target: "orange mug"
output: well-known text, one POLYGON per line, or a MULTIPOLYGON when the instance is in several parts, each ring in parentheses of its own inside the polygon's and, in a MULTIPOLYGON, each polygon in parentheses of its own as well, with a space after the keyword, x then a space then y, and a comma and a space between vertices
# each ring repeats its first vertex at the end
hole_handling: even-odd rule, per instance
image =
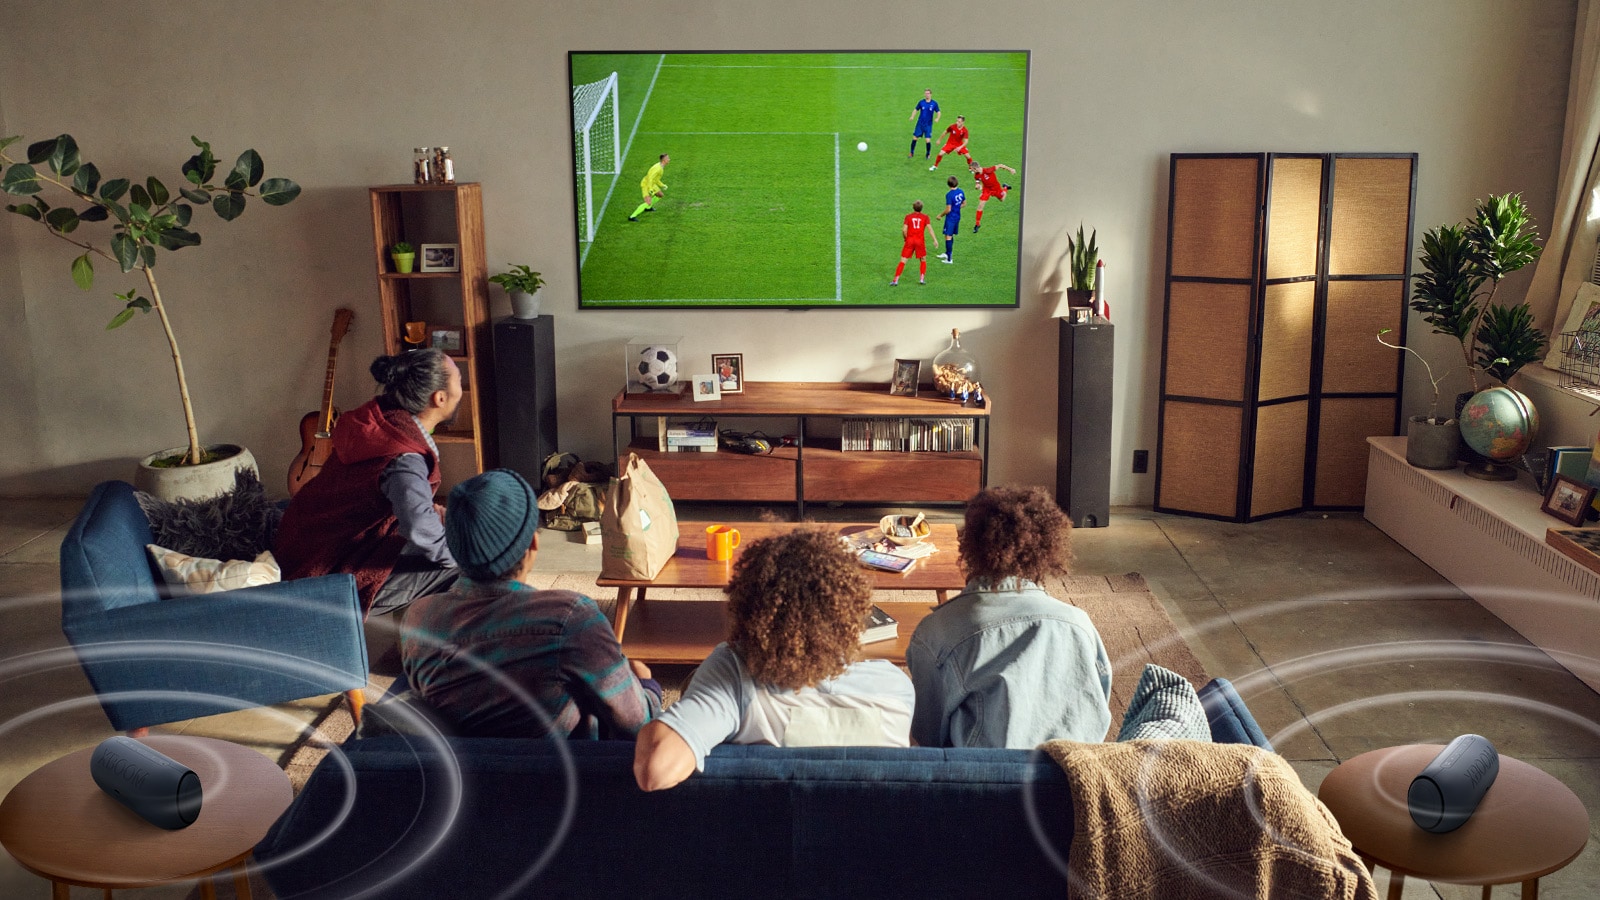
POLYGON ((708 559, 715 561, 727 561, 731 559, 733 549, 739 546, 740 540, 740 532, 736 529, 723 525, 714 525, 706 528, 706 547, 708 559))

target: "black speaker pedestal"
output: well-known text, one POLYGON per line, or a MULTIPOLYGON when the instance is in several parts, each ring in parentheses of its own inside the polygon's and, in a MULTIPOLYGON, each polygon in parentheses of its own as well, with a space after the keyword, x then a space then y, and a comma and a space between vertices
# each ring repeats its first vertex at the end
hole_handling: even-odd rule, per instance
POLYGON ((1111 453, 1113 326, 1102 317, 1076 324, 1064 318, 1060 320, 1057 470, 1056 491, 1057 502, 1068 514, 1075 527, 1104 527, 1109 524, 1111 453))
POLYGON ((493 332, 499 464, 522 475, 539 491, 544 459, 558 449, 557 428, 553 317, 546 315, 531 319, 504 317, 494 321, 493 332))

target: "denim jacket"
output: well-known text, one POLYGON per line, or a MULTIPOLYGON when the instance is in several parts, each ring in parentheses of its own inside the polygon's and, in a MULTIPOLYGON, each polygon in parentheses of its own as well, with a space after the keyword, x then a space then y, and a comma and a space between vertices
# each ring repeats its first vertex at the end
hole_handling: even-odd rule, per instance
POLYGON ((911 733, 919 745, 937 747, 1031 748, 1055 738, 1097 743, 1105 738, 1110 722, 1111 664, 1098 632, 1084 611, 1053 598, 1032 581, 1012 577, 991 585, 971 581, 960 594, 931 612, 917 627, 905 656, 917 695, 911 733))

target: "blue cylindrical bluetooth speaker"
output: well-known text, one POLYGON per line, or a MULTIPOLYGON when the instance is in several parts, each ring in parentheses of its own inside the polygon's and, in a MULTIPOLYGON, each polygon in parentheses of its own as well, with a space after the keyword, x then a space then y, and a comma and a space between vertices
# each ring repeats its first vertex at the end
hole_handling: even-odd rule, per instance
POLYGON ((90 769, 93 779, 101 789, 147 821, 169 830, 182 829, 198 819, 202 803, 202 789, 199 777, 191 769, 136 740, 121 735, 104 740, 91 754, 90 769))
POLYGON ((1473 813, 1498 774, 1499 756, 1492 743, 1480 735, 1464 734, 1451 741, 1411 782, 1408 792, 1408 805, 1411 818, 1420 828, 1433 833, 1446 833, 1461 827, 1473 813))

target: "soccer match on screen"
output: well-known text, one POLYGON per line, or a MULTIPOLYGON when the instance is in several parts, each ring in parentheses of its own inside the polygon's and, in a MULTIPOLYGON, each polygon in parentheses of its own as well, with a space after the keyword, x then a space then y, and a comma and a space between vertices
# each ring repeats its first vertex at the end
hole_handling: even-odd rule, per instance
POLYGON ((1018 305, 1022 212, 1029 174, 1024 164, 1029 53, 920 51, 859 53, 570 53, 580 308, 654 308, 1007 307, 1018 305))

